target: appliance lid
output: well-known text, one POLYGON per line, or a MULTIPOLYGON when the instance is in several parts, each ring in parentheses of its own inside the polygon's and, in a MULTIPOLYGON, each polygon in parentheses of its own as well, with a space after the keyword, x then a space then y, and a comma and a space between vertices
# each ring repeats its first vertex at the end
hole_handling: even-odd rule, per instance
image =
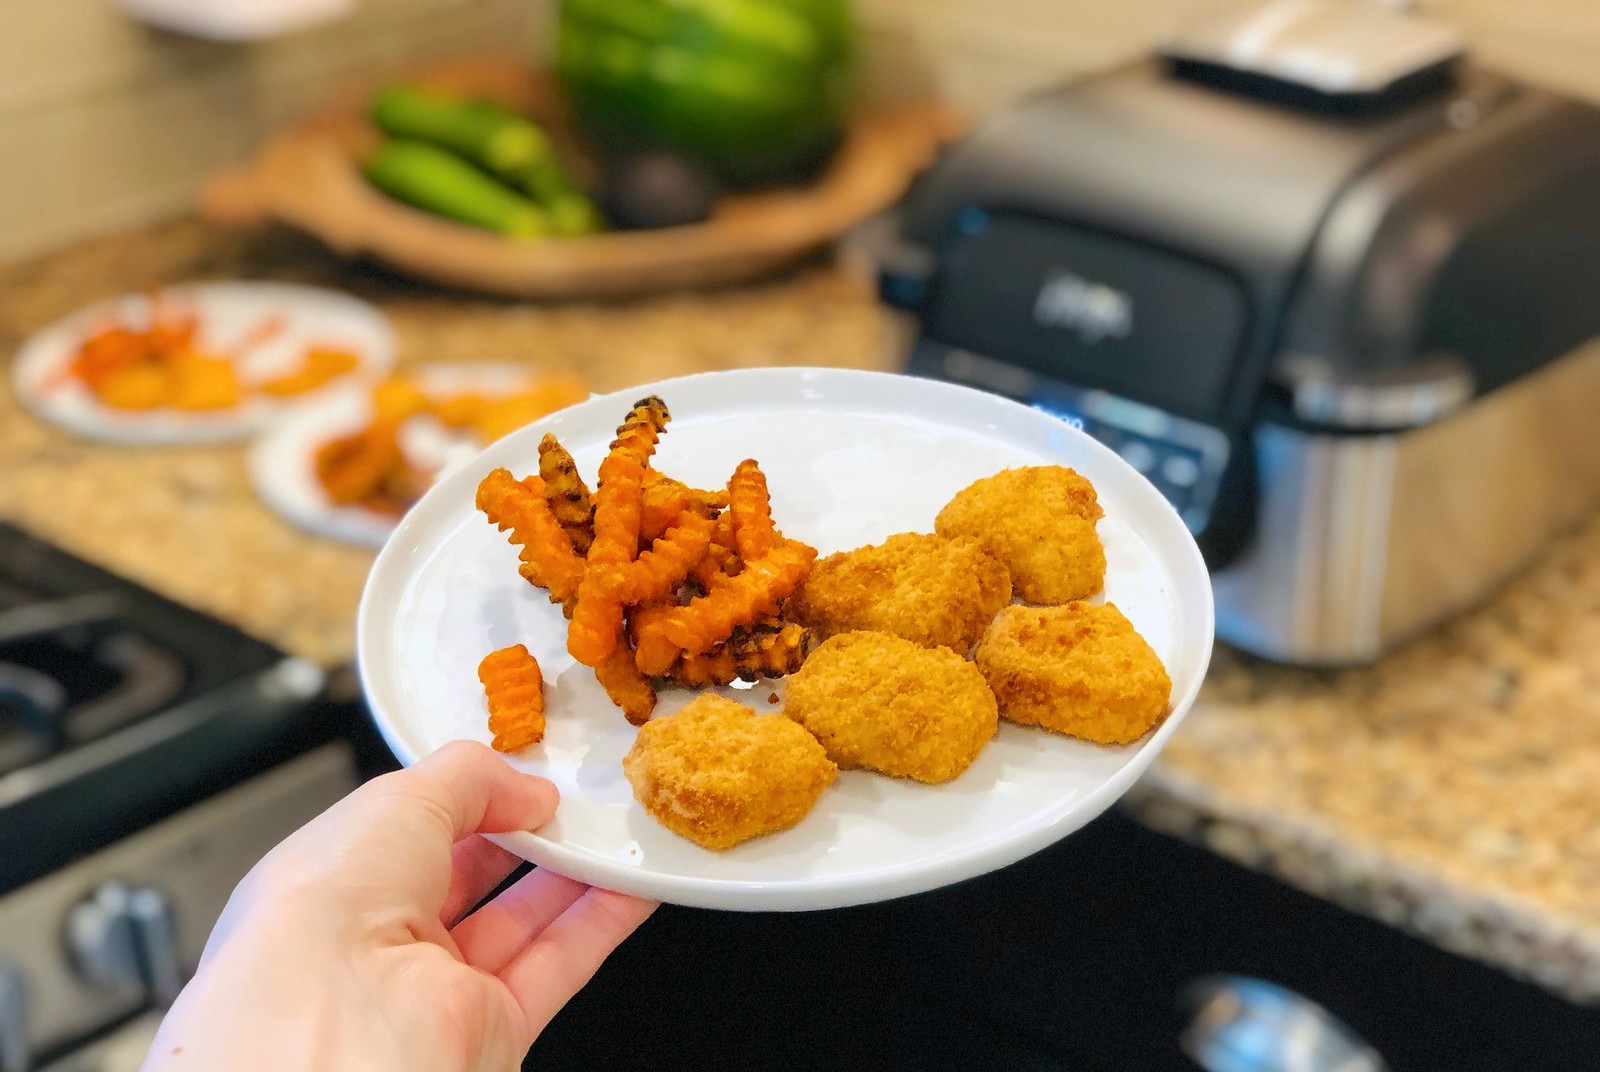
POLYGON ((1466 51, 1462 35, 1444 24, 1370 3, 1354 3, 1349 0, 1277 0, 1269 4, 1249 3, 1184 27, 1167 40, 1161 53, 1175 60, 1200 63, 1295 84, 1326 94, 1379 94, 1418 74, 1454 60, 1466 51))
MULTIPOLYGON (((1207 358, 1221 363, 1222 401, 1211 414, 1190 414, 1234 431, 1248 424, 1298 275, 1330 209, 1353 179, 1403 149, 1451 128, 1445 111, 1455 94, 1443 93, 1391 109, 1364 109, 1348 114, 1310 111, 1279 100, 1227 91, 1175 75, 1165 61, 1149 60, 1036 95, 996 115, 948 155, 908 198, 903 218, 903 240, 937 252, 937 267, 920 304, 931 309, 973 281, 963 273, 959 248, 975 237, 962 231, 975 212, 1051 221, 1131 242, 1211 269, 1237 282, 1249 315, 1235 352, 1207 358)), ((1036 296, 1062 271, 1099 283, 1068 263, 1050 264, 1040 278, 1011 282, 1036 296)), ((967 326, 964 345, 981 350, 981 326, 967 326)), ((1491 76, 1469 72, 1467 81, 1504 84, 1491 76)), ((1484 110, 1496 105, 1495 94, 1479 93, 1484 110)))

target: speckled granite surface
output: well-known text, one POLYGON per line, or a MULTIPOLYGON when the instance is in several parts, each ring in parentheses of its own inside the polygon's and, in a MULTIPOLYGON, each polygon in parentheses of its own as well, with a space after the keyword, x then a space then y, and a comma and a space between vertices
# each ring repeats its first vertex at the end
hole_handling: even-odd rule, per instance
MULTIPOLYGON (((1199 708, 1126 803, 1143 820, 1341 903, 1533 980, 1577 1001, 1600 1002, 1600 517, 1559 543, 1487 605, 1371 668, 1333 673, 1277 669, 1221 651, 1199 708)), ((8 354, 28 332, 87 301, 146 285, 194 278, 267 277, 340 286, 379 303, 396 323, 404 361, 519 359, 582 370, 601 391, 703 368, 803 363, 882 367, 890 360, 892 332, 863 277, 823 264, 737 291, 601 305, 530 306, 444 295, 334 261, 293 237, 277 234, 247 240, 182 221, 85 247, 33 264, 0 269, 0 353, 8 354)), ((255 500, 245 479, 243 447, 132 449, 82 444, 29 418, 0 383, 0 517, 309 658, 335 665, 351 654, 354 612, 371 553, 309 538, 278 521, 255 500)))

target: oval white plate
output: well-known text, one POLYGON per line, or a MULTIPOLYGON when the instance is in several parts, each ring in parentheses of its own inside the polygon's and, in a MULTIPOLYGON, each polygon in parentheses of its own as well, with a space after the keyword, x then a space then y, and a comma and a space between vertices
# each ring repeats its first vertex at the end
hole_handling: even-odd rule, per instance
MULTIPOLYGON (((1010 401, 949 384, 892 375, 817 369, 771 369, 698 375, 591 399, 504 438, 433 487, 405 518, 375 562, 360 608, 357 652, 375 721, 400 760, 408 764, 455 738, 490 739, 476 667, 483 654, 524 642, 545 669, 548 725, 545 742, 507 761, 553 780, 564 795, 557 817, 542 830, 494 839, 525 858, 583 882, 685 905, 738 910, 818 909, 883 900, 944 885, 1001 867, 1045 847, 1097 816, 1131 785, 1182 722, 1200 686, 1212 650, 1213 608, 1208 574, 1190 534, 1163 497, 1116 454, 1065 423, 1010 401), (962 486, 1009 466, 1055 462, 1072 466, 1094 482, 1107 515, 1099 527, 1108 557, 1106 591, 1161 655, 1173 679, 1173 712, 1153 734, 1133 746, 1110 749, 1006 723, 965 774, 939 787, 846 770, 797 827, 718 853, 668 833, 635 802, 619 765, 635 734, 586 669, 565 654, 565 620, 543 593, 520 581, 515 550, 473 507, 475 485, 494 466, 534 472, 540 436, 554 431, 591 476, 632 400, 654 391, 674 413, 655 462, 663 472, 700 486, 719 486, 741 458, 756 457, 769 477, 776 520, 783 530, 829 554, 905 531, 931 531, 936 512, 962 486)), ((773 711, 765 683, 753 691, 723 690, 763 711, 773 711)), ((657 716, 678 709, 692 693, 664 692, 657 716)))
POLYGON ((85 333, 111 319, 139 324, 147 322, 148 301, 144 295, 127 295, 90 306, 53 323, 22 344, 13 366, 13 384, 20 402, 38 416, 85 438, 136 444, 191 444, 243 439, 257 432, 272 415, 339 389, 353 380, 381 374, 394 364, 394 340, 386 318, 371 305, 333 290, 264 282, 223 282, 173 286, 162 291, 176 303, 195 306, 201 318, 200 339, 205 346, 223 353, 271 316, 283 316, 283 329, 242 357, 239 368, 244 379, 264 379, 297 368, 307 346, 319 344, 348 348, 362 360, 358 370, 327 387, 292 399, 248 398, 232 410, 213 413, 185 413, 164 409, 139 413, 103 406, 83 384, 57 378, 76 353, 85 333))
MULTIPOLYGON (((316 451, 331 439, 358 431, 372 420, 371 389, 365 388, 334 391, 275 419, 250 448, 249 471, 258 496, 281 517, 315 535, 370 547, 382 547, 399 520, 363 508, 336 506, 315 476, 316 451)), ((471 391, 510 393, 535 380, 540 373, 528 366, 510 363, 446 363, 406 368, 424 392, 455 393, 471 391)), ((425 418, 408 422, 402 432, 407 455, 422 465, 438 467, 438 478, 475 457, 482 447, 471 436, 448 428, 434 420, 425 418)))

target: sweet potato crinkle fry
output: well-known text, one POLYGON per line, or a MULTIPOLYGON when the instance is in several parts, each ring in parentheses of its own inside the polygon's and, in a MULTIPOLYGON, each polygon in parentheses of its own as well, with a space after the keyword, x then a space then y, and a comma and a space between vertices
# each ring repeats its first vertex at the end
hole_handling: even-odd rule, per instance
POLYGON ((623 712, 628 722, 637 726, 649 720, 656 703, 656 693, 648 679, 637 669, 632 652, 623 644, 617 644, 612 651, 595 669, 596 677, 608 696, 623 712))
POLYGON ((653 395, 635 403, 600 467, 598 486, 595 496, 594 539, 591 545, 568 636, 568 651, 577 661, 594 668, 611 653, 618 640, 622 626, 624 571, 617 568, 633 562, 638 553, 642 481, 650 458, 670 416, 665 404, 653 395))
POLYGON ((686 606, 675 609, 662 626, 663 635, 690 655, 703 652, 731 634, 739 626, 749 624, 776 611, 778 607, 806 578, 817 552, 814 548, 791 540, 782 540, 768 554, 753 562, 747 562, 742 572, 706 595, 694 599, 686 606))
POLYGON ((756 460, 745 459, 737 466, 729 482, 729 504, 728 513, 738 555, 746 561, 753 561, 765 555, 777 543, 777 534, 770 510, 770 499, 767 481, 756 460))
POLYGON ((553 513, 570 540, 576 553, 586 556, 593 541, 594 508, 589 488, 582 478, 570 454, 554 435, 546 433, 538 447, 540 476, 544 483, 544 493, 553 513))
POLYGON ((627 568, 621 591, 624 602, 633 605, 663 600, 672 595, 689 576, 690 570, 706 557, 715 523, 712 518, 698 515, 691 512, 681 516, 677 525, 672 528, 627 568))
POLYGON ((771 620, 745 630, 738 630, 726 641, 701 654, 682 656, 668 671, 667 676, 676 684, 691 687, 728 684, 735 680, 754 681, 764 678, 778 678, 797 671, 804 659, 810 640, 810 632, 798 624, 771 620))
POLYGON ((515 752, 541 741, 545 731, 545 719, 542 670, 523 644, 492 651, 479 663, 478 674, 486 695, 489 711, 489 728, 493 735, 492 748, 502 752, 515 752))
POLYGON ((576 597, 584 575, 583 561, 577 556, 544 498, 542 487, 531 488, 527 481, 538 481, 537 476, 518 481, 503 467, 488 474, 478 486, 476 505, 502 531, 510 530, 512 542, 521 546, 520 559, 531 570, 521 571, 529 580, 549 590, 552 601, 566 603, 576 597))

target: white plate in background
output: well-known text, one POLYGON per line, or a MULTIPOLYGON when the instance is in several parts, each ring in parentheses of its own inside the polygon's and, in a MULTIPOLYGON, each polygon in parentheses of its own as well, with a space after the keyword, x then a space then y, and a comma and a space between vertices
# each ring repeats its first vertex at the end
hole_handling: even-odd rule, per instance
MULTIPOLYGON (((366 546, 381 547, 397 525, 399 519, 357 506, 338 506, 329 499, 316 474, 316 453, 329 440, 358 432, 373 420, 372 387, 342 389, 275 419, 252 445, 247 468, 258 496, 279 516, 315 535, 366 546)), ((462 362, 406 367, 403 374, 429 396, 481 393, 494 395, 511 394, 534 385, 547 374, 524 364, 462 362)), ((403 451, 415 464, 438 469, 437 478, 474 458, 483 447, 468 431, 448 428, 432 416, 420 415, 404 422, 400 434, 403 451)))
POLYGON ((193 307, 200 316, 199 348, 221 357, 272 317, 282 317, 282 328, 261 344, 251 346, 237 364, 242 382, 252 382, 293 371, 300 365, 307 347, 322 346, 348 350, 360 359, 358 368, 317 390, 289 398, 245 397, 237 407, 217 412, 182 412, 167 408, 145 411, 121 410, 101 404, 87 387, 63 375, 87 333, 112 320, 143 326, 149 322, 149 296, 135 293, 92 305, 53 323, 24 342, 13 363, 13 383, 19 400, 34 414, 85 438, 134 444, 191 444, 245 439, 261 429, 273 415, 309 402, 356 381, 383 375, 394 363, 394 339, 388 322, 377 309, 349 295, 325 289, 266 282, 220 282, 165 287, 160 293, 177 308, 193 307))
MULTIPOLYGON (((523 642, 541 663, 548 691, 545 741, 506 761, 555 781, 563 796, 556 819, 538 831, 494 838, 526 859, 589 884, 691 906, 741 910, 820 909, 882 900, 938 887, 992 870, 1039 851, 1098 815, 1129 787, 1178 728, 1199 690, 1212 647, 1213 605, 1207 570, 1185 525, 1155 488, 1113 452, 1061 421, 1005 399, 945 383, 884 374, 821 369, 767 369, 698 375, 590 399, 505 437, 437 483, 408 514, 377 558, 364 593, 357 632, 360 668, 376 723, 401 762, 409 764, 455 738, 490 740, 476 665, 491 650, 523 642), (517 575, 516 549, 473 508, 476 483, 498 465, 520 476, 537 469, 537 442, 546 431, 561 437, 589 481, 634 398, 659 393, 674 414, 653 463, 665 473, 698 486, 718 487, 743 457, 757 458, 769 478, 775 519, 784 532, 830 554, 905 531, 931 531, 937 510, 959 489, 1004 467, 1045 463, 1069 464, 1094 482, 1106 515, 1098 527, 1107 552, 1106 598, 1120 607, 1163 659, 1173 681, 1172 713, 1155 732, 1131 746, 1106 748, 1006 722, 969 770, 936 787, 861 770, 845 771, 798 826, 721 852, 706 850, 665 830, 634 801, 620 764, 635 734, 586 669, 567 656, 562 611, 517 575)), ((672 712, 695 694, 677 689, 662 694, 656 716, 672 712)), ((721 691, 769 712, 765 683, 755 690, 721 691)))

